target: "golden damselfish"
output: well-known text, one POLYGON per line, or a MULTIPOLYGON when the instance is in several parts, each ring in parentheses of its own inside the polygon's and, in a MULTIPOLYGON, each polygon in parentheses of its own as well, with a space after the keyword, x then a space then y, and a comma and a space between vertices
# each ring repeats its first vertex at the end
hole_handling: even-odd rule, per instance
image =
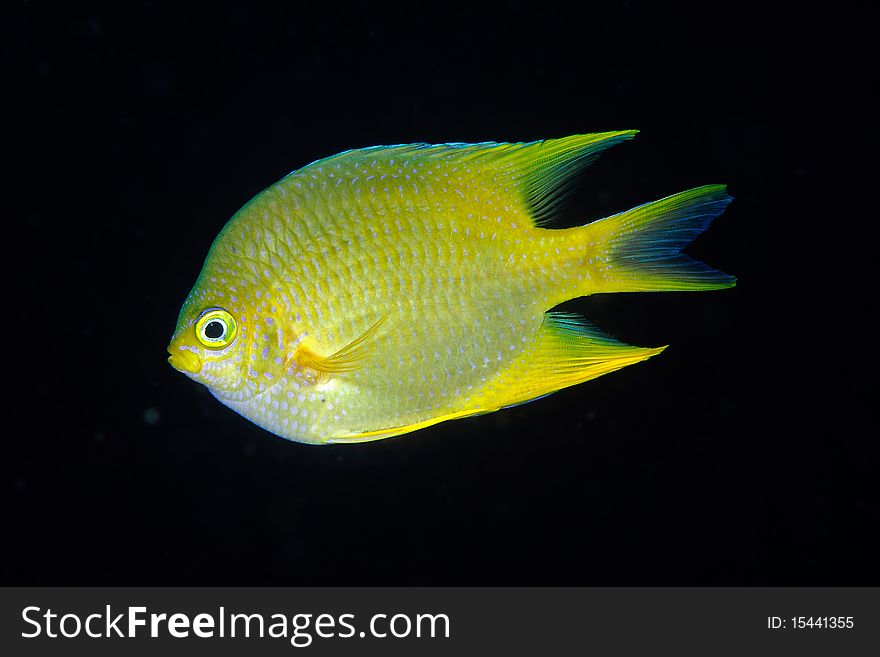
POLYGON ((197 282, 184 303, 169 348, 171 365, 207 387, 221 402, 265 429, 290 440, 318 444, 375 440, 416 430, 446 420, 489 412, 531 400, 649 358, 663 350, 626 345, 606 336, 581 318, 549 311, 561 302, 588 294, 626 291, 705 290, 731 287, 735 280, 680 253, 731 201, 723 186, 709 184, 583 226, 566 229, 545 229, 580 169, 607 147, 631 138, 636 131, 620 131, 527 143, 417 144, 351 150, 304 166, 260 193, 236 213, 214 241, 197 282))

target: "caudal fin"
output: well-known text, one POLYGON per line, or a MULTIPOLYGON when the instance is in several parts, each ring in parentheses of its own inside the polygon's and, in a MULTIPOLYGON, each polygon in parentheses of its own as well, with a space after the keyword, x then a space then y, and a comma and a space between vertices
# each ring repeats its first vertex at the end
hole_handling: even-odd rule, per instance
POLYGON ((590 244, 592 281, 603 291, 697 291, 728 288, 736 285, 736 279, 686 255, 681 250, 707 228, 715 217, 722 213, 732 199, 724 185, 706 185, 651 202, 587 225, 583 229, 590 244))

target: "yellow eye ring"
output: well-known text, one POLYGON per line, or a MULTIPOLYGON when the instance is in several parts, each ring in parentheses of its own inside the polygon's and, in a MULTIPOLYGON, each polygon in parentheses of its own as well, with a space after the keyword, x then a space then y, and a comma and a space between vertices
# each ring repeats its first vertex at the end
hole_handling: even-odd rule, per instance
POLYGON ((231 344, 236 335, 237 329, 235 320, 231 314, 222 308, 212 308, 202 312, 196 321, 195 328, 196 337, 203 346, 210 349, 221 349, 231 344))

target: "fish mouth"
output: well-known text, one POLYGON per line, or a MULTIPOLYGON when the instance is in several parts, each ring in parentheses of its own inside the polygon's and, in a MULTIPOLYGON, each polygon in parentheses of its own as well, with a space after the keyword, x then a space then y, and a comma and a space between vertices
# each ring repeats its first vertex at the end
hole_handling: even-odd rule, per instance
POLYGON ((170 355, 168 361, 170 365, 179 371, 186 373, 196 374, 201 370, 202 364, 200 357, 196 354, 190 351, 183 349, 173 350, 171 346, 166 349, 170 355))

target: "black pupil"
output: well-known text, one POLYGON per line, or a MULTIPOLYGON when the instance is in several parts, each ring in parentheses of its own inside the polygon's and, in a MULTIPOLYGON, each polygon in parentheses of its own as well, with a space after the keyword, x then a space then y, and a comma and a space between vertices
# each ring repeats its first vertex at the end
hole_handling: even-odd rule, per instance
POLYGON ((209 321, 205 327, 205 335, 210 339, 218 339, 223 335, 224 331, 224 327, 222 323, 218 321, 209 321))

